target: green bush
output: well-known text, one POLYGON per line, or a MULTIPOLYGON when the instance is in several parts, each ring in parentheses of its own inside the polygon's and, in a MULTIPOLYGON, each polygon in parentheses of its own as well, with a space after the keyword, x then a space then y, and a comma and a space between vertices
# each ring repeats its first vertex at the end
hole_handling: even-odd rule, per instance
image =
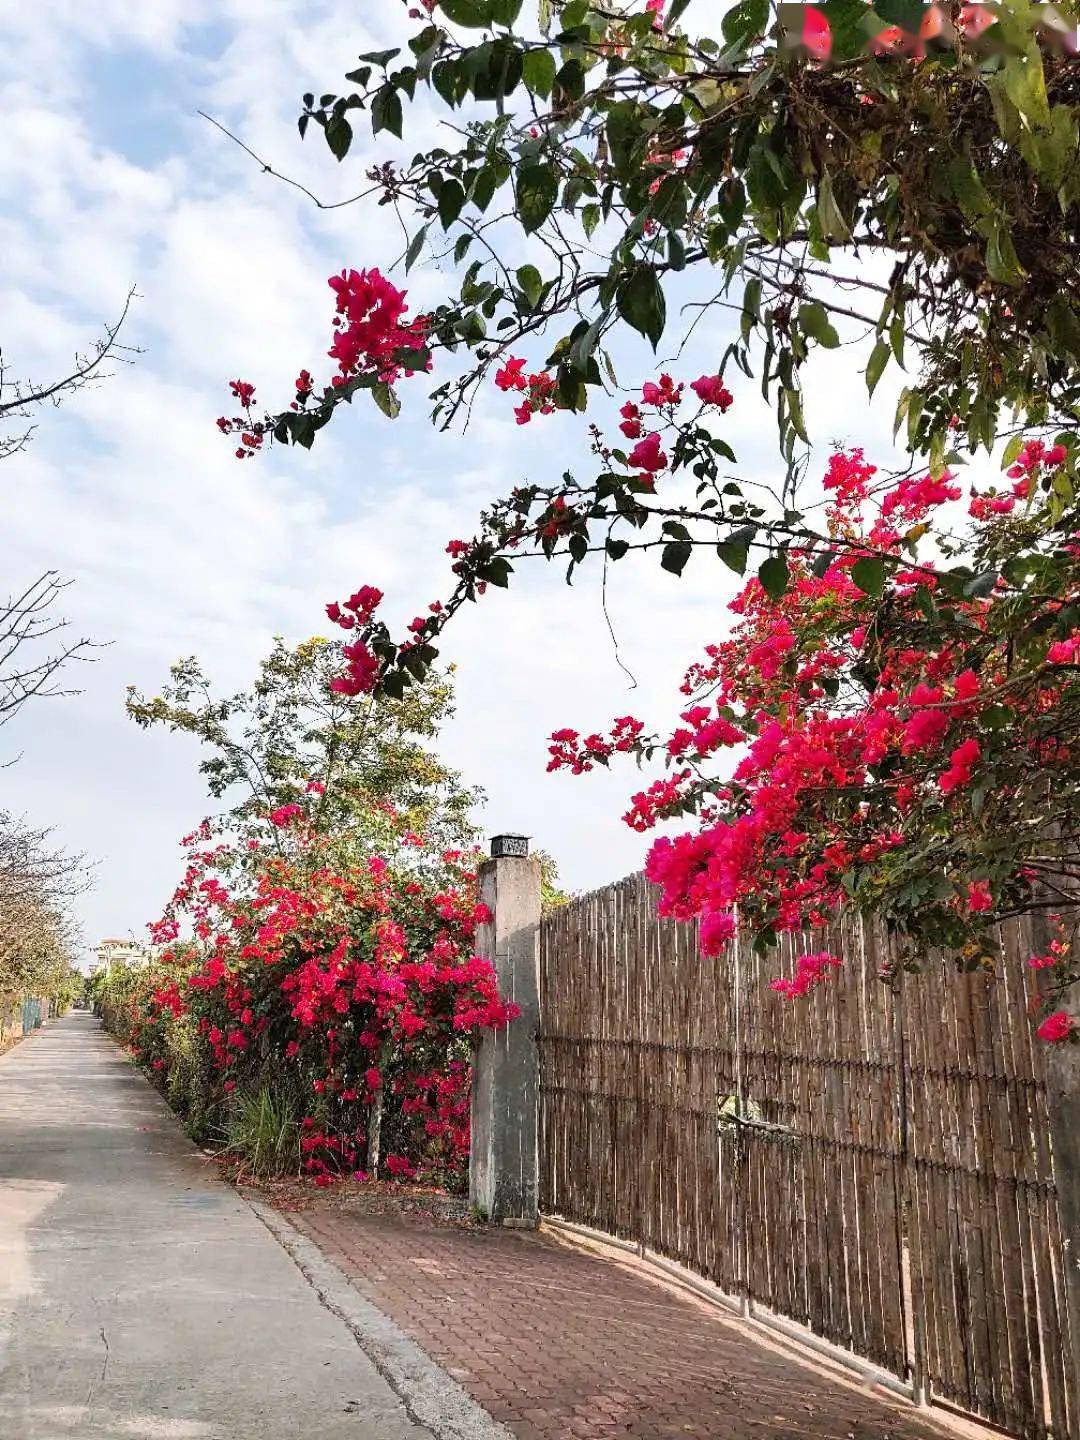
POLYGON ((222 1132, 223 1151, 240 1160, 242 1168, 260 1179, 288 1172, 296 1173, 300 1164, 300 1131, 298 1102, 290 1086, 266 1082, 256 1091, 238 1091, 233 1094, 222 1132))

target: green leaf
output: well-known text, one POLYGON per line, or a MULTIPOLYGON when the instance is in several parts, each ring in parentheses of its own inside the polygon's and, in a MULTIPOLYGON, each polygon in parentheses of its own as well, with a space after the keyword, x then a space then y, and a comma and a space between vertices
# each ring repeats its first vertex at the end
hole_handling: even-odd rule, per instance
POLYGON ((803 412, 801 393, 793 388, 784 387, 783 393, 792 427, 797 435, 804 443, 808 443, 808 439, 803 412))
POLYGON ((502 556, 497 556, 478 568, 477 573, 479 579, 495 585, 500 588, 508 588, 509 582, 509 577, 513 572, 513 566, 502 556))
POLYGON ((518 173, 516 194, 518 214, 526 234, 533 233, 544 223, 551 213, 558 195, 558 182, 557 173, 553 167, 533 162, 522 166, 518 173))
POLYGON ((673 541, 664 546, 661 556, 661 567, 678 576, 682 573, 693 549, 692 543, 687 541, 673 541))
POLYGON ((1071 304, 1064 294, 1056 294, 1047 308, 1046 316, 1047 328, 1056 345, 1062 350, 1070 354, 1076 359, 1080 359, 1080 317, 1077 312, 1079 307, 1075 302, 1071 304))
POLYGON ((886 341, 878 339, 870 356, 866 371, 866 380, 869 393, 872 395, 890 358, 890 346, 886 341))
POLYGON ((745 574, 748 557, 748 542, 739 542, 729 538, 716 544, 717 554, 726 566, 740 576, 745 574))
POLYGON ((538 48, 527 51, 523 59, 523 76, 526 87, 530 93, 545 100, 550 96, 554 83, 556 71, 556 62, 551 52, 545 48, 538 48))
POLYGON ((427 235, 427 225, 419 229, 410 241, 405 258, 405 270, 407 274, 422 251, 427 235))
POLYGON ((865 593, 874 596, 880 595, 884 589, 885 567, 883 560, 879 557, 865 556, 855 562, 851 570, 851 577, 855 585, 865 593))
POLYGON ((1006 58, 1003 77, 1004 89, 1029 128, 1050 129, 1050 115, 1044 73, 1038 49, 1034 49, 1023 55, 1011 55, 1006 58))
POLYGON ((903 314, 897 314, 892 321, 889 328, 889 340, 894 358, 899 365, 903 367, 905 332, 903 314))
POLYGON ((1025 441, 1025 437, 1021 432, 1010 438, 1004 449, 1001 462, 1001 470, 1007 469, 1013 464, 1020 452, 1025 441))
POLYGON ((824 167, 819 186, 817 204, 817 213, 823 236, 828 240, 844 242, 851 238, 851 231, 836 202, 828 169, 824 167))
POLYGON ((1005 220, 999 217, 995 222, 987 238, 986 259, 987 271, 993 279, 1006 284, 1017 284, 1023 279, 1024 273, 1014 249, 1010 231, 1005 220))
POLYGON ((515 274, 518 284, 531 305, 534 309, 540 297, 543 286, 542 276, 537 268, 529 263, 520 267, 515 274))
POLYGON ((888 25, 896 25, 911 35, 918 35, 923 16, 927 7, 923 0, 875 0, 873 9, 877 16, 888 25))
MULTIPOLYGON (((1078 143, 1077 122, 1073 108, 1063 105, 1054 105, 1050 112, 1050 123, 1047 129, 1037 131, 1035 135, 1039 171, 1053 189, 1057 189, 1071 170, 1075 171, 1078 143)), ((1066 200, 1062 199, 1062 209, 1066 208, 1066 200)))
POLYGON ((831 349, 839 347, 840 342, 839 335, 829 319, 828 314, 824 306, 818 302, 808 302, 799 308, 799 321, 803 331, 825 348, 831 349))
POLYGON ((521 11, 523 0, 489 0, 491 15, 493 22, 509 27, 515 22, 521 11))
POLYGON ((380 88, 373 99, 371 107, 372 131, 374 135, 385 129, 400 138, 402 134, 402 108, 400 98, 395 88, 389 84, 380 88))
POLYGON ((992 202, 972 162, 966 154, 957 154, 948 166, 947 174, 952 190, 968 220, 974 220, 990 211, 992 207, 992 202))
POLYGON ((721 31, 728 46, 746 46, 748 42, 756 36, 764 34, 768 25, 770 9, 769 0, 742 0, 725 12, 721 24, 721 31))
POLYGON ((1016 716, 1011 707, 1001 704, 992 704, 979 711, 979 722, 984 727, 994 730, 1007 728, 1015 722, 1016 716))
POLYGON ((646 126, 649 119, 649 111, 630 100, 623 100, 613 105, 608 109, 605 122, 605 132, 610 153, 616 172, 624 179, 632 178, 637 168, 634 164, 635 156, 640 157, 642 145, 648 133, 646 126))
POLYGON ((465 202, 465 192, 457 179, 449 178, 444 181, 439 190, 437 200, 439 215, 444 230, 448 230, 458 217, 465 202))
MULTIPOLYGON (((361 53, 357 58, 362 62, 367 62, 385 68, 391 60, 401 53, 400 48, 393 48, 381 51, 361 53)), ((366 84, 366 80, 361 80, 354 83, 366 84)), ((350 73, 346 78, 352 79, 354 75, 350 73)))
POLYGON ((907 410, 907 432, 909 448, 914 447, 927 396, 923 390, 917 388, 912 390, 909 398, 907 410))
POLYGON ((483 101, 496 101, 511 93, 516 88, 522 77, 522 53, 517 44, 508 37, 504 36, 475 48, 470 55, 463 58, 462 64, 470 78, 471 87, 476 99, 483 101))
POLYGON ((499 182, 499 175, 494 165, 487 165, 479 171, 471 187, 470 200, 481 212, 485 212, 493 197, 499 182))
POLYGON ((435 90, 449 107, 454 108, 462 97, 457 88, 461 71, 456 62, 444 61, 432 67, 431 82, 435 90))
POLYGON ((765 559, 758 571, 758 579, 766 593, 773 600, 779 600, 787 590, 790 579, 790 574, 786 556, 782 552, 765 559))
POLYGON ((830 61, 834 62, 854 57, 864 49, 867 37, 865 25, 868 10, 864 0, 826 0, 821 7, 829 23, 831 39, 830 61))
POLYGON ((379 409, 391 419, 396 418, 400 411, 400 402, 395 393, 385 381, 377 381, 372 390, 372 395, 379 409))
POLYGON ((326 141, 331 151, 339 162, 343 160, 349 149, 352 141, 353 135, 352 127, 344 115, 335 114, 327 124, 325 132, 326 141))
POLYGON ((591 203, 583 207, 581 214, 581 222, 587 238, 591 238, 599 223, 601 217, 600 208, 597 204, 591 203))
POLYGON ((647 337, 655 350, 663 333, 666 321, 666 305, 663 290, 653 268, 647 264, 638 264, 630 274, 621 281, 617 293, 617 307, 620 314, 632 327, 647 337))
POLYGON ((440 8, 448 20, 467 28, 484 28, 492 23, 493 15, 493 0, 440 0, 440 8))
POLYGON ((744 291, 741 321, 741 333, 744 341, 748 339, 751 331, 758 322, 760 315, 760 306, 762 290, 762 281, 757 278, 752 278, 747 283, 744 291))

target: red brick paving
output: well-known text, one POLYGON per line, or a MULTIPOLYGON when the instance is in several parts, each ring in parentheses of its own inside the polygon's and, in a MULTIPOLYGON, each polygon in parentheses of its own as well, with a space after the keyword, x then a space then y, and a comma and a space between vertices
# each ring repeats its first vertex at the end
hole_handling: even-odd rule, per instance
POLYGON ((328 1206, 289 1216, 343 1270, 355 1287, 433 1356, 482 1406, 521 1440, 745 1440, 797 1437, 801 1440, 931 1440, 943 1433, 914 1412, 801 1360, 681 1289, 658 1282, 632 1260, 624 1263, 541 1234, 439 1226, 424 1218, 395 1214, 365 1214, 328 1206))

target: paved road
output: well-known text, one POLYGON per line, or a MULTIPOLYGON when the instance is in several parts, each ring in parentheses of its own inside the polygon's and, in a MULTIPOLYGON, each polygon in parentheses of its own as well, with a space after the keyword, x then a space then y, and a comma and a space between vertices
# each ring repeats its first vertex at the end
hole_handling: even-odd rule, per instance
POLYGON ((410 1215, 374 1214, 318 1203, 292 1219, 350 1279, 358 1292, 414 1338, 517 1440, 943 1440, 961 1435, 992 1440, 990 1432, 969 1425, 943 1432, 925 1413, 882 1396, 780 1340, 720 1311, 651 1273, 627 1255, 615 1260, 541 1234, 435 1225, 410 1215))
POLYGON ((292 1261, 252 1211, 218 1179, 162 1101, 88 1015, 76 1013, 25 1040, 0 1059, 0 1440, 315 1440, 430 1440, 430 1431, 414 1424, 344 1324, 324 1307, 292 1261))

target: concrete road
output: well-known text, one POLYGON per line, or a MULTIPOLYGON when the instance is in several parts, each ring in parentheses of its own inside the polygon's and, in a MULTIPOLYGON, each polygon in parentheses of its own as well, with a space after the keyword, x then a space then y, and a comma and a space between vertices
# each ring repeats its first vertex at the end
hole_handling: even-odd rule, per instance
POLYGON ((165 1104, 87 1013, 75 1013, 20 1043, 0 1059, 0 1440, 331 1440, 430 1440, 431 1431, 410 1421, 404 1407, 338 1317, 325 1308, 284 1249, 185 1136, 165 1104))

